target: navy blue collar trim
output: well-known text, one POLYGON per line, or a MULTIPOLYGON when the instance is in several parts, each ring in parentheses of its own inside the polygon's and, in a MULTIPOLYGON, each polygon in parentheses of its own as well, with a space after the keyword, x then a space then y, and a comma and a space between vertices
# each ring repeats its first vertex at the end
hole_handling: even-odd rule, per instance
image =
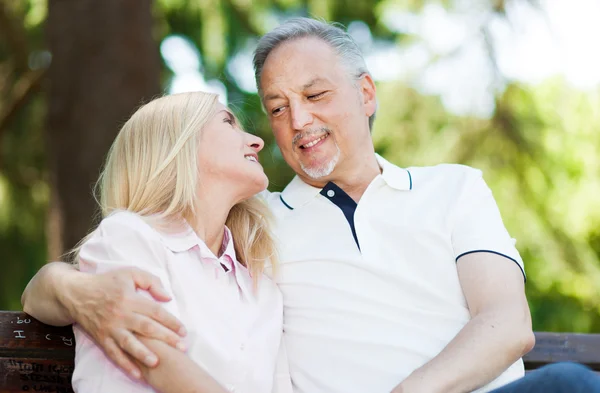
POLYGON ((292 208, 288 203, 286 203, 282 196, 281 194, 280 196, 279 196, 282 203, 290 210, 294 210, 293 206, 292 208))
POLYGON ((354 240, 360 252, 360 247, 356 232, 354 220, 354 214, 358 204, 344 191, 333 182, 328 182, 320 192, 320 194, 329 200, 341 209, 350 227, 354 240))

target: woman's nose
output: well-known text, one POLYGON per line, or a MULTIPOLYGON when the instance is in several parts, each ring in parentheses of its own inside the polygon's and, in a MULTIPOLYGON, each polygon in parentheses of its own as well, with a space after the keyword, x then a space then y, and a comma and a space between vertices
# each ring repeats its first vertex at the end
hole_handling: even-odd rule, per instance
POLYGON ((248 134, 250 138, 249 139, 248 145, 257 153, 263 149, 264 145, 264 141, 259 137, 255 135, 249 134, 248 134))

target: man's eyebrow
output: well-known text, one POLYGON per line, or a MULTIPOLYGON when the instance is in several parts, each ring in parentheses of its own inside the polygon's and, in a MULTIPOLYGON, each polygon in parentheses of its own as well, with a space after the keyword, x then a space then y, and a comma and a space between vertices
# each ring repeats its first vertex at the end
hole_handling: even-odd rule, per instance
POLYGON ((303 89, 307 89, 319 83, 325 82, 326 81, 322 78, 316 77, 305 84, 303 85, 303 89))
POLYGON ((280 94, 275 93, 273 94, 269 94, 264 97, 265 102, 266 101, 278 99, 282 98, 280 94))
MULTIPOLYGON (((317 77, 312 79, 308 82, 303 85, 302 84, 302 89, 305 90, 310 88, 319 83, 327 82, 327 80, 322 78, 317 77)), ((266 94, 264 100, 267 101, 277 100, 278 99, 283 98, 280 94, 276 93, 272 93, 274 94, 266 94)))
MULTIPOLYGON (((302 86, 303 90, 305 90, 319 83, 327 82, 325 81, 327 80, 319 77, 316 77, 306 83, 302 86)), ((265 95, 264 100, 265 101, 267 101, 284 98, 279 94, 277 93, 272 93, 274 94, 269 94, 265 95)))

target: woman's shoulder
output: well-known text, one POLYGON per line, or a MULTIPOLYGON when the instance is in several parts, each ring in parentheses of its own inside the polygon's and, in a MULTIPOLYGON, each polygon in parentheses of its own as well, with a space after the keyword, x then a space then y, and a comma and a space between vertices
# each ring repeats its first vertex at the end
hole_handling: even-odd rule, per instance
POLYGON ((99 266, 137 266, 143 268, 150 268, 153 264, 162 268, 168 259, 168 250, 162 243, 161 238, 157 231, 152 228, 145 217, 131 212, 122 211, 112 213, 103 219, 88 239, 83 242, 79 253, 80 267, 87 263, 89 271, 99 271, 99 266))
POLYGON ((112 213, 102 220, 98 228, 99 235, 109 236, 113 238, 117 236, 125 238, 138 239, 142 239, 147 242, 158 243, 169 251, 177 253, 178 252, 186 251, 198 244, 198 239, 193 230, 185 220, 169 219, 163 218, 158 215, 144 216, 133 212, 120 210, 112 213))
POLYGON ((112 236, 126 236, 137 235, 146 238, 160 240, 160 233, 151 225, 148 218, 133 212, 122 210, 114 212, 103 218, 98 227, 99 234, 109 234, 112 236))

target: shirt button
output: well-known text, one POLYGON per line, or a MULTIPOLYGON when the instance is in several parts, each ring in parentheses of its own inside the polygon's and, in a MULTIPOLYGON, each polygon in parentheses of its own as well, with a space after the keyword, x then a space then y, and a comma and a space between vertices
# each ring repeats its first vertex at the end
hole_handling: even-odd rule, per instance
POLYGON ((240 350, 242 350, 242 352, 245 348, 245 345, 242 343, 240 346, 240 350))
POLYGON ((328 190, 327 192, 327 196, 331 198, 335 196, 335 191, 333 190, 328 190))
POLYGON ((236 390, 235 386, 231 385, 229 385, 227 389, 231 392, 235 392, 236 390))

